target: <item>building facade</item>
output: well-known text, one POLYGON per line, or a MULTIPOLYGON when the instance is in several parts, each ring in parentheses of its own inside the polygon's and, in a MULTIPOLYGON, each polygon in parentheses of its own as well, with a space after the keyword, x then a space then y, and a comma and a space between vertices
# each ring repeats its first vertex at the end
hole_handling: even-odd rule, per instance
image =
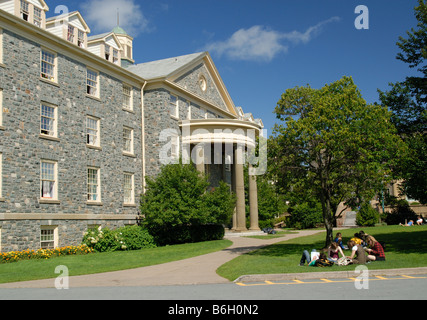
MULTIPOLYGON (((58 247, 78 244, 89 227, 98 226, 114 228, 137 223, 139 215, 139 199, 144 190, 144 177, 156 175, 162 165, 175 160, 184 152, 196 154, 199 170, 210 173, 213 186, 219 180, 226 180, 238 195, 239 202, 234 219, 234 230, 245 231, 244 194, 242 199, 243 166, 226 159, 236 159, 248 148, 254 148, 256 139, 262 128, 262 123, 235 107, 209 55, 205 52, 135 65, 133 58, 133 38, 119 27, 103 35, 92 35, 82 16, 77 12, 46 19, 47 3, 37 0, 1 0, 0 8, 0 252, 19 250, 58 247), (215 154, 220 148, 220 161, 211 161, 215 154)), ((257 229, 256 186, 252 182, 251 228, 257 229)))

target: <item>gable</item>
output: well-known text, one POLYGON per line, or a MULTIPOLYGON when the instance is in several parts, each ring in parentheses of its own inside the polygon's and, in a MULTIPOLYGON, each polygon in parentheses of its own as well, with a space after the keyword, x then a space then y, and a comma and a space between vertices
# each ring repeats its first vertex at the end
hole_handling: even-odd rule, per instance
POLYGON ((228 111, 225 102, 223 98, 219 92, 214 80, 211 75, 209 71, 204 63, 200 63, 192 69, 177 78, 173 80, 174 83, 184 88, 188 91, 200 97, 222 109, 228 111))
POLYGON ((168 80, 173 83, 191 93, 198 96, 219 108, 232 114, 237 116, 236 108, 221 78, 207 51, 204 55, 193 61, 184 67, 169 75, 168 80))

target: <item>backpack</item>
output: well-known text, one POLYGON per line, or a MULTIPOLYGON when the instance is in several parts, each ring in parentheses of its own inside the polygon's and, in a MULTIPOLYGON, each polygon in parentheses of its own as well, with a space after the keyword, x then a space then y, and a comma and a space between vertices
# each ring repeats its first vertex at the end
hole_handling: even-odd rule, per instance
POLYGON ((317 259, 315 262, 315 266, 318 267, 329 267, 334 265, 335 264, 331 261, 322 259, 317 259))

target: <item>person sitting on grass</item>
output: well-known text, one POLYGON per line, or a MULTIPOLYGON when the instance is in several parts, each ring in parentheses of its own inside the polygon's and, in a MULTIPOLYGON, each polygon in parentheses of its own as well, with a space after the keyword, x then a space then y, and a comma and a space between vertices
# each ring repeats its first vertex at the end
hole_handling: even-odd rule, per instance
POLYGON ((381 244, 372 236, 368 236, 366 240, 367 240, 368 247, 364 249, 368 252, 367 260, 371 261, 385 261, 385 257, 384 250, 381 244))
POLYGON ((340 254, 342 258, 343 256, 344 258, 344 254, 342 250, 338 245, 336 242, 332 242, 328 249, 328 260, 335 263, 338 261, 339 257, 340 254))
POLYGON ((300 262, 299 266, 304 266, 305 261, 307 261, 309 267, 310 266, 323 267, 328 266, 332 266, 334 263, 328 260, 327 256, 324 252, 318 253, 318 252, 314 250, 312 251, 312 255, 309 254, 307 250, 304 250, 300 262))
POLYGON ((404 225, 401 223, 398 224, 401 226, 413 226, 413 222, 414 224, 413 220, 410 220, 407 224, 406 222, 406 218, 405 220, 405 224, 404 225))
POLYGON ((334 242, 336 242, 341 249, 348 249, 343 243, 342 239, 342 235, 339 231, 337 234, 336 232, 336 238, 335 236, 334 242))
POLYGON ((418 216, 417 221, 416 220, 417 225, 422 225, 424 221, 422 217, 420 216, 418 216))
POLYGON ((356 244, 356 242, 352 240, 349 240, 348 243, 348 247, 351 248, 352 252, 352 254, 347 258, 351 259, 351 263, 354 264, 366 264, 366 262, 367 258, 364 250, 361 244, 356 244))

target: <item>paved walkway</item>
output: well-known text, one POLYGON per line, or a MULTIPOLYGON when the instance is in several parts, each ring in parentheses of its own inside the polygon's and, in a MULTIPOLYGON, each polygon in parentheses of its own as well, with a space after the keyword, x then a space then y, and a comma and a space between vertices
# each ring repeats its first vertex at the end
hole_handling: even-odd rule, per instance
MULTIPOLYGON (((234 243, 224 250, 200 256, 178 261, 134 269, 89 275, 77 276, 72 276, 68 279, 70 288, 77 287, 148 286, 182 285, 201 284, 210 284, 229 283, 230 281, 217 275, 216 271, 218 267, 242 254, 279 242, 302 236, 311 235, 320 231, 306 230, 308 231, 299 231, 298 234, 288 234, 282 237, 267 240, 263 240, 244 237, 237 237, 229 234, 225 237, 234 243)), ((55 288, 55 279, 48 279, 46 280, 29 281, 5 284, 0 284, 0 288, 55 288)))

